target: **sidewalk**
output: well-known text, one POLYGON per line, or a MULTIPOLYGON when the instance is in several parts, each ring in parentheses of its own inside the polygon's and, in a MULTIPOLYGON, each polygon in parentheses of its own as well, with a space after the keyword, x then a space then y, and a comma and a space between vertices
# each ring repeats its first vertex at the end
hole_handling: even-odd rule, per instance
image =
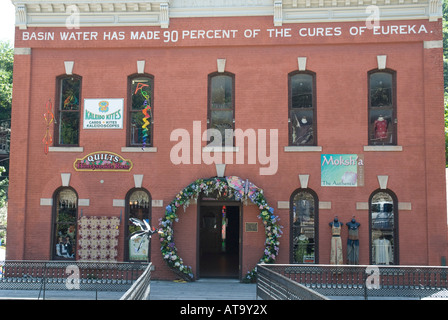
POLYGON ((184 283, 179 283, 167 281, 151 281, 151 289, 150 300, 256 300, 256 284, 251 284, 241 283, 237 280, 219 279, 202 279, 194 282, 184 283))

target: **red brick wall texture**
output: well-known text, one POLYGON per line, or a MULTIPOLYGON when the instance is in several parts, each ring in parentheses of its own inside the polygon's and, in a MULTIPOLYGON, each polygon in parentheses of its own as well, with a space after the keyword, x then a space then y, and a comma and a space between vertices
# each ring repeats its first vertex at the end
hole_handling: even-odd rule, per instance
MULTIPOLYGON (((164 214, 164 208, 178 192, 196 179, 216 176, 215 166, 202 163, 174 165, 170 159, 170 151, 177 142, 169 140, 172 130, 182 128, 192 133, 194 121, 200 121, 202 130, 207 129, 207 95, 208 75, 217 71, 217 59, 226 59, 225 70, 235 75, 235 127, 243 129, 278 129, 278 167, 274 175, 260 175, 261 164, 227 164, 225 174, 248 179, 263 190, 267 200, 280 218, 284 233, 280 240, 279 263, 290 263, 290 213, 288 209, 278 209, 278 201, 289 201, 291 194, 300 186, 298 174, 309 175, 308 187, 315 191, 320 201, 331 202, 331 208, 319 210, 319 263, 329 263, 330 231, 328 224, 336 215, 345 223, 355 216, 360 223, 360 264, 369 264, 369 211, 356 209, 356 203, 367 203, 371 194, 379 188, 377 175, 388 175, 388 188, 395 193, 399 202, 412 204, 410 210, 399 210, 399 260, 401 264, 439 265, 446 252, 447 217, 445 189, 442 48, 424 48, 424 42, 441 40, 441 21, 382 21, 383 34, 375 34, 360 22, 272 26, 272 18, 242 18, 172 19, 168 30, 155 27, 85 28, 77 30, 42 28, 17 30, 16 48, 31 48, 31 55, 15 55, 7 255, 8 259, 51 259, 52 207, 39 204, 41 198, 52 198, 56 189, 61 186, 60 173, 71 173, 70 184, 82 199, 90 199, 90 205, 82 208, 84 215, 119 216, 124 208, 111 206, 113 199, 124 199, 127 192, 134 187, 133 174, 144 174, 143 185, 155 200, 163 200, 163 207, 153 207, 152 218, 155 224, 164 214), (44 152, 42 140, 45 133, 45 103, 56 98, 56 77, 65 74, 64 61, 74 61, 73 73, 82 76, 82 98, 125 98, 125 127, 127 122, 127 76, 137 73, 137 60, 146 60, 145 72, 154 76, 154 153, 122 153, 121 148, 126 146, 126 130, 80 130, 80 143, 84 152, 44 152), (387 55, 387 68, 397 71, 398 144, 403 151, 381 152, 363 151, 367 143, 367 72, 377 68, 377 55, 387 55), (288 145, 288 73, 298 70, 298 57, 307 57, 306 69, 316 73, 317 138, 322 152, 285 152, 284 147, 288 145), (365 182, 363 187, 321 187, 320 154, 359 154, 364 156, 365 182), (103 150, 117 153, 134 162, 132 172, 76 172, 73 167, 73 161, 90 153, 103 150), (193 30, 224 30, 237 30, 233 39, 217 39, 220 33, 213 33, 214 39, 196 39, 193 30), (59 40, 60 32, 71 32, 98 32, 97 40, 59 40), (38 40, 39 32, 54 32, 54 40, 38 40), (148 40, 148 31, 159 32, 160 40, 148 40), (177 30, 178 42, 164 42, 177 30), (393 25, 403 27, 396 32, 390 31, 393 25)), ((175 224, 176 243, 184 261, 196 271, 197 247, 197 206, 191 205, 175 224)), ((242 273, 251 269, 262 255, 264 247, 264 231, 255 206, 243 206, 243 221, 260 223, 258 233, 243 233, 242 273)), ((174 275, 164 267, 157 235, 152 242, 152 260, 156 266, 155 277, 169 278, 174 275)), ((121 225, 119 260, 124 256, 124 224, 121 225)), ((341 237, 348 237, 346 227, 341 237)))

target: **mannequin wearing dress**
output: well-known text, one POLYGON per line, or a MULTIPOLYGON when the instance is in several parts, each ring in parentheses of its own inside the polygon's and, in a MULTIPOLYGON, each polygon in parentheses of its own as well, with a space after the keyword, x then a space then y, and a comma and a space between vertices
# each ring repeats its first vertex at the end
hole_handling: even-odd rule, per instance
POLYGON ((382 265, 386 265, 393 264, 393 259, 392 246, 390 241, 383 236, 381 234, 381 236, 373 241, 373 248, 372 252, 375 264, 382 265))
POLYGON ((375 120, 374 125, 374 135, 375 139, 377 139, 381 140, 387 138, 387 129, 388 127, 387 120, 385 120, 383 116, 379 116, 377 120, 375 120))
POLYGON ((332 234, 331 243, 330 264, 334 264, 336 265, 343 264, 343 259, 342 246, 341 235, 342 227, 343 223, 339 221, 337 216, 336 216, 333 221, 329 223, 331 230, 332 234))

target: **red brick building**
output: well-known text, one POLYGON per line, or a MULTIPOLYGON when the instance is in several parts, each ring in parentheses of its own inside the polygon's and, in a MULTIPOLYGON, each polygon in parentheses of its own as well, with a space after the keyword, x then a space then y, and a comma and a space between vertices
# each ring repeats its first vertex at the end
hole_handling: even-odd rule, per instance
POLYGON ((296 0, 212 1, 170 0, 92 2, 16 0, 16 25, 7 260, 43 259, 135 261, 150 259, 154 265, 153 277, 170 279, 181 274, 197 278, 216 276, 243 278, 261 260, 280 263, 441 265, 447 254, 447 224, 444 143, 441 4, 437 1, 320 1, 296 0), (162 232, 153 236, 149 252, 139 239, 129 238, 136 229, 129 221, 130 216, 145 220, 162 232), (361 225, 350 229, 348 224, 353 218, 361 225))

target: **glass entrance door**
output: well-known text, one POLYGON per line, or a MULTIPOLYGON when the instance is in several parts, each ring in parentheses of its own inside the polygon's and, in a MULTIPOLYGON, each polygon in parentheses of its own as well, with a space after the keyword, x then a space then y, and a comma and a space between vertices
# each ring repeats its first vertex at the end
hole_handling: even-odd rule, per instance
POLYGON ((239 278, 239 261, 240 211, 239 206, 215 205, 200 206, 199 220, 199 270, 201 278, 210 277, 239 278))

